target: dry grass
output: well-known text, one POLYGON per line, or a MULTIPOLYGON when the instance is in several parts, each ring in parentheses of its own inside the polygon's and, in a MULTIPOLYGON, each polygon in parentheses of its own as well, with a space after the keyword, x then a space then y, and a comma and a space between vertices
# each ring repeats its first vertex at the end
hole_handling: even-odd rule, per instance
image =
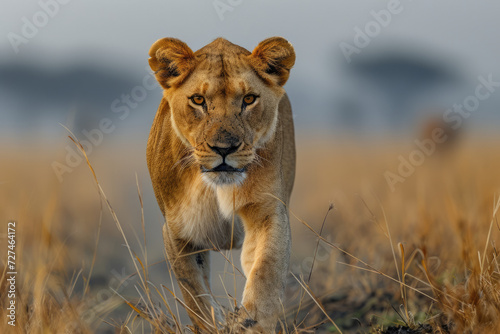
MULTIPOLYGON (((397 169, 399 154, 409 154, 410 148, 383 143, 360 146, 331 139, 317 138, 300 145, 296 187, 292 203, 293 261, 281 326, 283 332, 295 333, 330 332, 391 332, 391 325, 405 326, 407 332, 500 333, 500 262, 495 245, 500 241, 498 214, 500 182, 500 152, 492 142, 474 143, 444 154, 433 156, 392 193, 384 182, 383 171, 397 169), (327 152, 317 163, 320 152, 327 152)), ((138 185, 147 183, 147 176, 140 172, 138 184, 130 170, 141 170, 142 166, 133 163, 126 172, 105 166, 109 160, 132 154, 117 149, 115 158, 97 154, 90 157, 100 184, 96 182, 88 168, 80 167, 60 185, 51 174, 49 157, 34 152, 27 159, 25 153, 8 152, 7 161, 20 161, 15 165, 4 164, 1 172, 5 177, 0 194, 4 208, 0 213, 3 224, 15 219, 18 223, 17 242, 17 325, 14 329, 2 321, 0 327, 1 333, 64 333, 68 332, 175 333, 186 325, 182 301, 175 285, 151 277, 150 270, 163 257, 161 251, 148 245, 143 232, 148 224, 157 224, 143 218, 144 205, 149 205, 138 185), (110 261, 128 262, 127 271, 134 283, 132 290, 120 290, 120 282, 107 289, 110 298, 98 298, 104 288, 96 279, 109 272, 104 269, 110 261), (117 187, 125 181, 136 194, 132 199, 124 200, 117 187), (132 214, 121 206, 114 208, 116 202, 126 202, 132 214), (135 227, 129 229, 128 215, 135 227)), ((2 272, 0 317, 6 319, 5 256, 0 263, 2 272)), ((234 288, 225 283, 230 306, 234 304, 234 288)), ((6 237, 2 235, 0 248, 6 250, 6 237)), ((233 267, 227 266, 229 278, 233 267)), ((229 262, 232 255, 224 254, 229 262)))

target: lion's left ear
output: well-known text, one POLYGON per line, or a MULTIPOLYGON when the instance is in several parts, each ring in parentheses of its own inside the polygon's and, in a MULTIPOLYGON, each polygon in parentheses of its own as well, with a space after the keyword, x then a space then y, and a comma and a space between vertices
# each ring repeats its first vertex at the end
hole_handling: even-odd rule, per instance
POLYGON ((289 73, 295 62, 295 53, 292 44, 282 37, 271 37, 259 43, 257 47, 253 51, 249 57, 251 65, 257 70, 262 77, 271 81, 278 85, 283 86, 288 79, 289 73))

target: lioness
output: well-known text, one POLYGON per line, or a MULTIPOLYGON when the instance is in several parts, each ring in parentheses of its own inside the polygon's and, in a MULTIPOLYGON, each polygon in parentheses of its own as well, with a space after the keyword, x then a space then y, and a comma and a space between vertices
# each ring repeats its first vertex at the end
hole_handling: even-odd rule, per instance
POLYGON ((162 229, 167 255, 181 289, 190 318, 197 328, 213 333, 226 323, 219 305, 210 293, 210 250, 237 248, 243 245, 241 263, 247 280, 243 294, 242 306, 232 320, 244 328, 237 331, 274 332, 279 314, 282 309, 283 295, 289 263, 291 240, 287 207, 294 182, 295 166, 294 130, 290 103, 283 87, 295 62, 295 54, 292 45, 282 37, 272 37, 263 41, 251 52, 220 37, 194 53, 183 41, 172 38, 160 39, 151 46, 149 63, 163 89, 163 97, 153 123, 147 146, 147 161, 156 197, 166 221, 162 229))

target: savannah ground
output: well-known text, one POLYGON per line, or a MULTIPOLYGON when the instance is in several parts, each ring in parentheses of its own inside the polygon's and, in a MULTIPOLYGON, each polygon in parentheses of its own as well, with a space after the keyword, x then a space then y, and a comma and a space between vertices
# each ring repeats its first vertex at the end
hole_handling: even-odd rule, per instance
MULTIPOLYGON (((289 332, 397 333, 391 326, 401 326, 400 333, 500 333, 500 262, 496 248, 500 238, 497 210, 500 196, 500 152, 497 138, 464 138, 453 147, 434 153, 392 192, 383 176, 385 171, 397 172, 399 155, 408 156, 416 146, 401 140, 379 140, 364 142, 324 135, 312 137, 299 134, 296 182, 290 210, 293 238, 292 261, 281 326, 289 332)), ((145 166, 145 142, 115 143, 110 141, 88 156, 98 181, 84 161, 59 183, 51 167, 53 160, 64 161, 63 146, 77 147, 68 138, 62 143, 37 143, 21 150, 3 144, 0 186, 1 258, 0 333, 123 333, 180 332, 179 328, 189 324, 181 300, 175 300, 179 292, 166 263, 160 234, 162 221, 145 166), (8 326, 7 241, 7 224, 16 220, 16 327, 8 326)), ((212 282, 217 299, 230 311, 240 299, 244 280, 239 273, 239 252, 218 254, 214 252, 212 282)))

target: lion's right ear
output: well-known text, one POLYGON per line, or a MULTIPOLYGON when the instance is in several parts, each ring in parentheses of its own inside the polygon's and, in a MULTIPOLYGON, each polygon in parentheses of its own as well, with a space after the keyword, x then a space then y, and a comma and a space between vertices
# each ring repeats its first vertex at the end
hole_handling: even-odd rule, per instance
POLYGON ((157 80, 164 89, 181 84, 193 68, 195 63, 193 51, 183 42, 174 38, 164 38, 155 42, 152 46, 149 52, 149 65, 154 72, 157 80))

